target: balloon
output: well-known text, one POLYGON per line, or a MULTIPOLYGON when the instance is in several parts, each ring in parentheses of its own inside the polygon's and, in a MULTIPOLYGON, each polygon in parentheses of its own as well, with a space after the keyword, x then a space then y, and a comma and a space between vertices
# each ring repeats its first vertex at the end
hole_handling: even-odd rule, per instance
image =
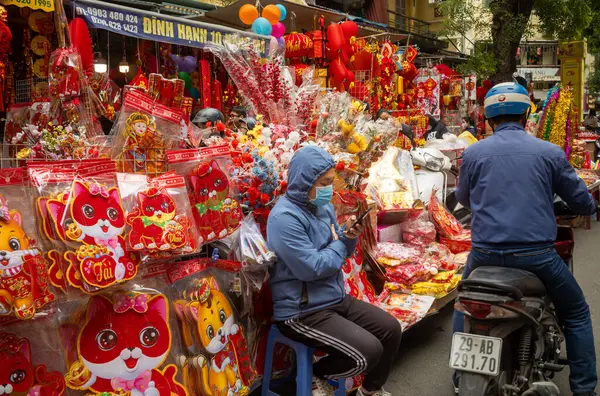
POLYGON ((336 51, 341 50, 344 44, 345 44, 345 40, 342 29, 340 25, 336 23, 331 23, 327 28, 327 38, 329 43, 329 47, 332 51, 336 51))
POLYGON ((196 100, 200 98, 200 91, 196 88, 192 87, 188 89, 190 96, 196 100))
POLYGON ((191 77, 187 72, 179 72, 177 77, 185 82, 185 88, 189 90, 189 89, 193 87, 193 85, 191 77))
POLYGON ((285 47, 285 38, 283 37, 279 37, 281 38, 277 38, 277 43, 278 41, 279 46, 284 47, 285 47))
POLYGON ((265 7, 262 11, 262 15, 261 16, 266 19, 267 19, 270 24, 273 25, 280 21, 281 16, 281 12, 280 10, 276 5, 270 4, 265 7))
POLYGON ((271 35, 272 31, 272 26, 270 22, 265 18, 263 17, 258 17, 252 24, 252 31, 255 33, 263 35, 271 35))
POLYGON ((277 7, 279 8, 280 12, 281 15, 279 20, 281 21, 285 20, 285 19, 287 15, 287 11, 284 5, 280 4, 276 4, 277 7))
POLYGON ((181 64, 183 61, 183 59, 178 55, 174 54, 170 54, 169 56, 171 60, 175 63, 177 68, 179 69, 181 64))
POLYGON ((272 34, 275 38, 279 38, 283 36, 284 35, 286 30, 285 25, 281 22, 277 22, 276 24, 272 25, 272 34))
POLYGON ((358 26, 355 22, 351 21, 345 21, 340 24, 340 26, 343 32, 345 38, 348 40, 352 37, 354 37, 358 36, 359 30, 358 26))
POLYGON ((185 56, 179 66, 179 71, 184 71, 182 72, 190 73, 196 70, 198 64, 197 59, 196 57, 190 56, 185 56))
POLYGON ((247 25, 252 25, 255 20, 259 17, 259 14, 257 9, 254 5, 250 4, 244 4, 239 10, 239 17, 242 22, 247 25))
POLYGON ((279 44, 278 39, 272 36, 270 39, 269 48, 269 55, 272 55, 276 53, 279 49, 280 48, 279 44))

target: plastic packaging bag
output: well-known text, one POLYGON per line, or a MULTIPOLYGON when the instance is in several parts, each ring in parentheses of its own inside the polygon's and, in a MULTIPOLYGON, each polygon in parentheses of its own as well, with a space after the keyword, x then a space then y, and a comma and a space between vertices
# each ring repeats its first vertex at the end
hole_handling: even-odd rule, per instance
POLYGON ((241 223, 242 213, 240 206, 236 200, 231 197, 235 195, 228 176, 231 172, 231 158, 228 146, 216 146, 199 149, 169 151, 167 154, 168 166, 170 170, 175 170, 179 174, 185 176, 189 195, 193 208, 193 212, 200 235, 199 240, 200 244, 209 242, 226 237, 238 229, 241 223))
POLYGON ((260 290, 268 278, 268 269, 277 259, 276 255, 267 248, 266 242, 262 235, 259 227, 254 218, 253 214, 251 213, 246 216, 242 222, 238 233, 238 237, 232 248, 234 255, 234 259, 242 263, 242 268, 241 272, 245 279, 248 285, 252 286, 255 290, 260 290))
POLYGON ((125 215, 117 185, 115 163, 92 163, 78 168, 66 203, 55 200, 47 201, 48 209, 55 213, 62 213, 59 223, 63 229, 67 245, 75 251, 75 259, 71 256, 65 258, 70 262, 68 272, 79 269, 80 277, 66 277, 73 285, 88 292, 95 291, 132 279, 136 276, 140 259, 137 253, 127 252, 124 235, 125 225, 125 215))
POLYGON ((434 224, 422 216, 421 216, 416 219, 407 221, 403 223, 403 242, 424 247, 435 240, 436 236, 436 230, 434 224))
POLYGON ((47 319, 36 319, 35 324, 21 322, 7 326, 3 326, 0 332, 0 356, 2 360, 2 369, 0 373, 0 380, 5 390, 4 394, 23 395, 37 395, 60 396, 65 394, 66 387, 63 375, 64 368, 60 343, 55 334, 55 325, 53 320, 47 319))
POLYGON ((169 273, 169 278, 177 294, 174 306, 181 329, 182 341, 186 351, 186 360, 189 374, 185 377, 188 388, 198 390, 201 395, 208 396, 218 394, 224 395, 228 394, 241 395, 247 394, 250 387, 256 378, 256 374, 250 360, 245 331, 234 303, 230 297, 241 294, 240 286, 236 281, 240 263, 220 260, 213 264, 210 259, 180 262, 169 273))
POLYGON ((17 318, 23 320, 32 318, 38 313, 45 310, 47 305, 56 299, 51 291, 46 262, 35 241, 39 240, 38 229, 35 220, 34 210, 28 198, 30 194, 28 186, 27 173, 24 168, 9 168, 0 170, 0 251, 2 255, 0 271, 0 319, 17 318))
POLYGON ((437 190, 433 188, 430 198, 428 209, 431 219, 440 235, 444 237, 450 237, 458 235, 462 233, 463 229, 462 225, 458 221, 438 199, 436 194, 437 190))
POLYGON ((149 96, 137 90, 131 90, 125 96, 123 107, 112 131, 114 136, 113 145, 113 158, 117 158, 119 162, 119 170, 126 172, 132 172, 150 174, 158 174, 164 172, 166 168, 165 150, 169 148, 175 148, 181 140, 182 129, 186 127, 183 112, 157 103, 149 96))
POLYGON ((191 254, 198 251, 198 235, 196 230, 185 184, 185 179, 172 172, 152 179, 145 175, 117 173, 117 178, 123 201, 123 206, 128 226, 127 235, 127 249, 140 252, 149 258, 168 258, 183 254, 191 254))
POLYGON ((380 161, 374 164, 369 171, 368 189, 372 194, 382 210, 404 210, 412 208, 415 200, 419 198, 416 178, 409 152, 408 151, 400 150, 396 147, 390 147, 384 154, 380 161))
POLYGON ((387 242, 382 242, 377 244, 377 247, 375 252, 375 256, 378 261, 386 265, 393 266, 408 264, 417 262, 423 251, 421 247, 413 246, 407 244, 387 242))
POLYGON ((134 394, 171 395, 184 396, 188 394, 181 382, 175 362, 180 353, 176 339, 176 333, 171 324, 170 310, 171 302, 167 296, 159 290, 139 285, 131 285, 127 288, 117 288, 84 298, 70 301, 60 306, 59 330, 69 369, 65 375, 66 384, 69 388, 94 395, 130 393, 134 394))

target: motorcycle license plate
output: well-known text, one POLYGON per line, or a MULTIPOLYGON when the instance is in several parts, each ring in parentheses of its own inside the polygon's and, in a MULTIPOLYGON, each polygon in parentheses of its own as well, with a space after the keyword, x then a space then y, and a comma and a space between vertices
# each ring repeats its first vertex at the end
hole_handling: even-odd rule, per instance
POLYGON ((501 354, 502 348, 502 339, 498 338, 462 333, 454 333, 452 343, 450 363, 450 368, 460 371, 464 371, 477 373, 494 376, 499 375, 501 354))

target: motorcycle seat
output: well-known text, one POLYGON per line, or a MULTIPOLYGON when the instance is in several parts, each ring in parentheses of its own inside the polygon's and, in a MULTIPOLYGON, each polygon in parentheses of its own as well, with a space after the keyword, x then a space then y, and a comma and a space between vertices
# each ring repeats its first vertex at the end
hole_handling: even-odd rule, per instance
POLYGON ((487 266, 477 268, 470 274, 468 278, 462 281, 462 289, 481 288, 501 290, 513 295, 517 298, 522 298, 523 296, 532 297, 542 297, 546 295, 546 290, 544 285, 538 277, 532 273, 524 270, 502 267, 487 266))

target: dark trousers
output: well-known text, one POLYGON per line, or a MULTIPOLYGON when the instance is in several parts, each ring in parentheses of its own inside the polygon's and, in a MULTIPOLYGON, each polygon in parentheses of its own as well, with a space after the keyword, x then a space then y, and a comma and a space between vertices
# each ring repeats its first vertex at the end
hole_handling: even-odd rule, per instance
POLYGON ((402 330, 398 321, 386 312, 377 307, 346 295, 342 302, 322 310, 306 313, 278 324, 279 329, 286 337, 322 351, 329 354, 313 365, 313 373, 319 378, 348 378, 365 372, 363 387, 368 391, 380 390, 386 382, 400 345, 402 330))
MULTIPOLYGON (((489 265, 522 269, 534 273, 545 285, 548 295, 555 305, 557 316, 564 328, 564 334, 566 339, 567 355, 570 371, 570 386, 572 391, 584 393, 594 391, 597 385, 596 359, 590 310, 583 293, 577 282, 565 263, 556 252, 553 246, 546 248, 498 250, 493 250, 474 248, 471 252, 462 277, 467 278, 471 271, 478 267, 489 265)), ((464 328, 464 314, 454 311, 453 332, 462 332, 464 328)))

